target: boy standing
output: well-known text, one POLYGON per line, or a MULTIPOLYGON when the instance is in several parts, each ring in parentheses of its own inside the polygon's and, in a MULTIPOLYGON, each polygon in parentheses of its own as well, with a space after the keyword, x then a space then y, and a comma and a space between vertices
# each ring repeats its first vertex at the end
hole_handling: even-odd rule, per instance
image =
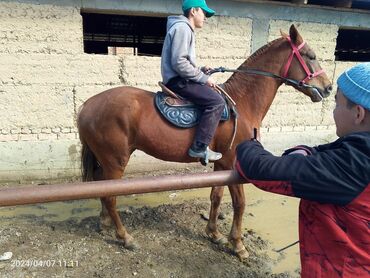
POLYGON ((282 157, 277 157, 266 151, 258 141, 245 141, 237 147, 237 160, 236 167, 239 173, 247 180, 263 190, 280 194, 301 198, 299 210, 299 228, 301 267, 301 277, 370 277, 370 63, 361 63, 343 73, 338 79, 338 89, 335 98, 336 105, 333 114, 339 139, 331 143, 311 148, 306 146, 299 146, 285 151, 282 157))
POLYGON ((206 160, 214 161, 221 158, 223 154, 210 150, 208 147, 213 137, 221 117, 225 102, 222 96, 221 96, 212 89, 215 85, 214 81, 206 74, 211 68, 207 66, 200 68, 196 66, 195 43, 195 28, 202 28, 206 17, 212 17, 215 12, 207 6, 205 0, 184 0, 182 6, 184 15, 178 16, 168 16, 167 31, 162 51, 161 70, 163 82, 167 87, 200 107, 203 112, 192 144, 188 152, 189 156, 206 160))

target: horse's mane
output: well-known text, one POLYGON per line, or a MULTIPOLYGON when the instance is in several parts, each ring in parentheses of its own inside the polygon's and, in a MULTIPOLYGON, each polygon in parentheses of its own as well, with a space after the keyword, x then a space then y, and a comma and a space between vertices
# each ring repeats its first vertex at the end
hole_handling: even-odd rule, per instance
POLYGON ((266 50, 270 48, 270 46, 274 44, 279 41, 283 40, 282 36, 281 38, 278 38, 268 43, 257 50, 250 56, 248 57, 246 61, 241 64, 240 67, 242 67, 252 62, 258 57, 266 52, 266 50))
MULTIPOLYGON (((254 62, 257 58, 265 53, 270 47, 278 42, 282 41, 285 38, 280 37, 268 43, 260 48, 256 51, 243 62, 238 68, 239 69, 248 68, 248 64, 249 65, 254 62)), ((226 87, 230 85, 232 84, 230 83, 238 84, 240 80, 244 79, 249 78, 249 75, 243 74, 234 73, 225 83, 226 87), (238 81, 234 82, 236 78, 238 81)), ((242 94, 238 88, 236 88, 232 89, 236 92, 236 94, 240 95, 242 94)))

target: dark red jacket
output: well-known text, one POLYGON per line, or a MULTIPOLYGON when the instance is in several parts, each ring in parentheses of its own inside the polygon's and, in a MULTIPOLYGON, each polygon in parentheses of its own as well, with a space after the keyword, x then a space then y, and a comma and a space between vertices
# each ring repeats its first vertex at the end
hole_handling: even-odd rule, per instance
POLYGON ((370 277, 370 133, 365 132, 351 134, 331 143, 312 148, 301 146, 288 150, 285 154, 297 149, 306 149, 309 155, 305 156, 298 154, 286 155, 281 157, 277 157, 266 151, 258 141, 245 141, 237 147, 237 170, 247 180, 263 190, 301 198, 299 210, 299 232, 301 263, 301 277, 320 277, 324 278, 339 277, 370 277))

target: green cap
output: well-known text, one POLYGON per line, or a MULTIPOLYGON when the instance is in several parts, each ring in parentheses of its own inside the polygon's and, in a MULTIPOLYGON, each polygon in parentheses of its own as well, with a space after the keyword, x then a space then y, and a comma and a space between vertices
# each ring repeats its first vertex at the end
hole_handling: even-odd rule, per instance
POLYGON ((201 8, 205 13, 206 17, 210 17, 214 15, 215 13, 216 12, 208 7, 205 0, 183 0, 182 9, 184 11, 185 11, 191 8, 201 8))

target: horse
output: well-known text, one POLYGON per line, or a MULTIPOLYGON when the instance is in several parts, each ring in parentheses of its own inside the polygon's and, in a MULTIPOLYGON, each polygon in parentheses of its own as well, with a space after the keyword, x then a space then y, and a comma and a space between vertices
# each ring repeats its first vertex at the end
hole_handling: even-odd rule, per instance
MULTIPOLYGON (((121 179, 131 154, 138 149, 156 158, 167 161, 188 163, 198 161, 188 156, 187 152, 195 135, 195 128, 184 129, 173 126, 161 116, 154 106, 155 93, 135 87, 123 86, 110 89, 93 96, 83 103, 78 114, 77 121, 80 141, 82 145, 81 157, 82 181, 121 179)), ((242 63, 223 85, 226 92, 236 103, 239 124, 231 148, 228 146, 233 135, 234 124, 232 120, 220 122, 209 148, 223 154, 222 159, 214 162, 214 171, 234 169, 235 147, 244 140, 252 138, 253 129, 257 128, 257 137, 260 137, 259 128, 280 86, 286 81, 296 89, 311 98, 311 102, 319 102, 332 92, 332 84, 321 68, 314 52, 303 39, 294 25, 289 28, 289 35, 281 31, 281 37, 263 46, 242 63), (251 68, 268 74, 247 74, 243 71, 251 68)), ((210 196, 211 204, 209 219, 205 229, 206 234, 212 242, 219 244, 231 243, 230 248, 242 261, 250 255, 242 242, 242 218, 245 208, 245 197, 242 184, 228 186, 232 198, 233 220, 230 233, 227 239, 218 229, 217 222, 221 201, 223 196, 224 186, 212 187, 210 196)), ((124 226, 116 207, 116 197, 103 197, 101 201, 100 225, 107 228, 114 223, 117 237, 126 249, 134 249, 139 246, 124 226)))

